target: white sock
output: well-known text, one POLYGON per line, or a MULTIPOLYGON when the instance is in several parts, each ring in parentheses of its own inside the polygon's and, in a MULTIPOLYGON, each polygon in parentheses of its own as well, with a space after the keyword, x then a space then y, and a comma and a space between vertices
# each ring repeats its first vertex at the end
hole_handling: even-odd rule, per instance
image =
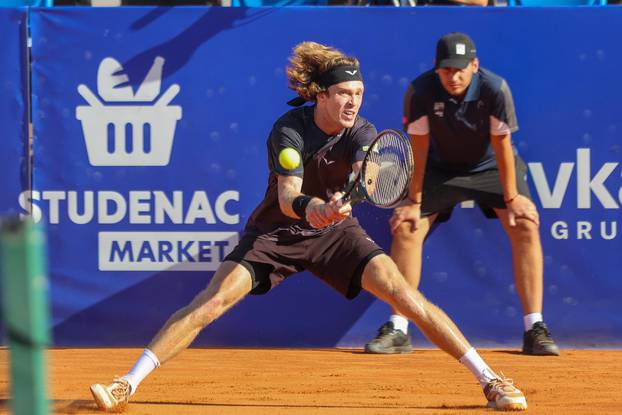
POLYGON ((408 320, 404 317, 400 315, 393 314, 392 316, 391 314, 389 321, 393 322, 394 328, 394 329, 399 330, 400 330, 405 334, 409 333, 408 332, 408 320))
POLYGON ((493 379, 498 378, 498 375, 488 366, 475 349, 476 348, 471 347, 459 360, 459 362, 466 366, 471 372, 478 380, 482 388, 486 386, 489 381, 493 379))
POLYGON ((531 313, 523 316, 524 321, 525 331, 529 331, 536 322, 541 322, 543 321, 543 317, 541 313, 531 313))
POLYGON ((145 349, 133 367, 123 378, 123 379, 127 380, 131 387, 131 396, 135 393, 140 383, 155 369, 160 366, 159 360, 155 354, 147 349, 145 349))

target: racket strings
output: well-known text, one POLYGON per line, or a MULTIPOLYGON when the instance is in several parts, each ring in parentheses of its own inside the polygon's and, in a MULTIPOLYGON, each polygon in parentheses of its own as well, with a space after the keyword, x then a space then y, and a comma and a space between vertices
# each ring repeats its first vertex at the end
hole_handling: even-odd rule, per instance
POLYGON ((365 189, 368 199, 376 205, 389 207, 399 202, 407 190, 412 174, 413 159, 409 142, 397 132, 389 131, 382 135, 376 142, 370 151, 366 159, 363 172, 365 189))

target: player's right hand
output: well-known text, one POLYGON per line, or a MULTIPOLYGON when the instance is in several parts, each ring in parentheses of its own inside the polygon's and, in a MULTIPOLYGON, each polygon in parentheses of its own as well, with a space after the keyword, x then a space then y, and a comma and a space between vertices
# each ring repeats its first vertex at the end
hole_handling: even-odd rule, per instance
POLYGON ((331 197, 329 204, 334 211, 335 216, 341 220, 351 215, 352 211, 352 207, 349 201, 344 203, 342 199, 345 193, 341 192, 335 192, 331 197))
POLYGON ((539 215, 535 204, 528 198, 519 194, 511 202, 506 204, 509 226, 513 227, 516 226, 516 219, 520 218, 529 220, 539 226, 539 215))
POLYGON ((344 219, 350 215, 352 210, 350 203, 342 204, 340 199, 344 195, 340 192, 333 194, 329 202, 312 201, 307 207, 306 214, 306 218, 310 225, 315 228, 323 228, 340 221, 344 219))
POLYGON ((408 221, 411 225, 410 231, 413 232, 418 229, 421 221, 421 204, 406 204, 408 205, 401 206, 395 209, 393 214, 389 220, 390 228, 393 235, 401 224, 408 221))

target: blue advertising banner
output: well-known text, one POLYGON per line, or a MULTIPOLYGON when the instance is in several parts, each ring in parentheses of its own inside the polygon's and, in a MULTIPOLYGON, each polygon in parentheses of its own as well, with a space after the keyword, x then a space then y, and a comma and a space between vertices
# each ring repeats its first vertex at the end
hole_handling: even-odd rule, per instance
POLYGON ((2 135, 0 139, 0 215, 6 215, 17 214, 19 210, 18 199, 21 192, 29 188, 28 177, 28 102, 26 46, 26 24, 27 18, 26 9, 10 8, 0 8, 0 75, 0 125, 2 125, 2 135))
MULTIPOLYGON (((248 216, 263 197, 267 180, 266 138, 274 121, 289 108, 284 103, 295 95, 286 86, 285 66, 293 46, 309 39, 331 45, 360 58, 366 89, 362 113, 380 129, 401 126, 402 97, 410 80, 431 67, 437 38, 449 31, 465 31, 475 39, 482 65, 504 76, 513 90, 521 129, 512 138, 527 163, 534 199, 541 210, 545 265, 545 318, 562 344, 601 346, 622 343, 620 260, 620 158, 621 128, 615 105, 619 93, 613 69, 622 63, 611 33, 622 20, 622 9, 436 9, 294 8, 65 8, 39 9, 32 12, 32 76, 35 149, 33 216, 48 223, 55 341, 60 345, 145 345, 173 311, 189 302, 208 282, 225 255, 235 246, 248 216), (578 19, 586 30, 574 31, 578 19)), ((522 337, 522 312, 514 287, 509 243, 498 222, 487 219, 466 203, 430 236, 424 248, 422 291, 446 310, 476 345, 518 345, 522 337)), ((201 333, 195 344, 254 346, 360 346, 371 338, 390 310, 366 293, 350 302, 307 273, 291 278, 264 297, 249 297, 201 333)), ((362 206, 355 211, 372 236, 388 250, 390 238, 387 222, 390 212, 362 206)), ((423 337, 415 333, 415 343, 424 343, 423 337)))

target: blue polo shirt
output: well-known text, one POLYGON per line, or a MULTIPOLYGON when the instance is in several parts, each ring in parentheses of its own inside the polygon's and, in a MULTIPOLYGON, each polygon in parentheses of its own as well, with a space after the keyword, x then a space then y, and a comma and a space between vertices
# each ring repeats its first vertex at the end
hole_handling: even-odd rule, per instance
POLYGON ((515 109, 510 89, 505 79, 486 69, 480 67, 474 76, 463 99, 454 98, 446 92, 434 70, 427 71, 412 81, 407 90, 404 100, 404 129, 410 134, 421 135, 430 134, 430 148, 428 158, 428 166, 463 173, 472 173, 496 168, 495 155, 490 143, 490 136, 510 134, 518 130, 515 109))

